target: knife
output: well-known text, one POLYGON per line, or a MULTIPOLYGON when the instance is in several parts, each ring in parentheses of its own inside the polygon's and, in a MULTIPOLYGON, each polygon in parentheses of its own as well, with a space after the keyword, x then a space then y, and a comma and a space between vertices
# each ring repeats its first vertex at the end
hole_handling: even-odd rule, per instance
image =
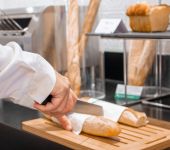
POLYGON ((72 111, 72 112, 86 114, 94 115, 98 116, 102 116, 104 114, 103 107, 98 105, 86 102, 79 100, 77 100, 77 102, 74 107, 72 111))
MULTIPOLYGON (((77 100, 77 101, 72 111, 70 112, 75 113, 73 112, 77 113, 88 114, 92 115, 101 116, 104 114, 103 107, 98 105, 82 101, 83 100, 77 100)), ((47 103, 51 101, 52 97, 50 94, 41 104, 44 105, 48 104, 47 103)))

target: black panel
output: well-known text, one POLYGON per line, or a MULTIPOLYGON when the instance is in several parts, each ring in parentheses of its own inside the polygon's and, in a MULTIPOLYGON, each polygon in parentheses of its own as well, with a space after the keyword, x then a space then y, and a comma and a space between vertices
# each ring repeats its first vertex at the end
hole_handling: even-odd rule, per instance
POLYGON ((21 18, 15 18, 17 19, 13 19, 23 28, 28 27, 29 24, 31 20, 31 18, 23 18, 19 19, 21 18))
POLYGON ((23 131, 18 130, 2 124, 0 124, 0 138, 1 142, 0 143, 1 149, 6 150, 28 150, 40 150, 69 150, 69 148, 67 148, 62 145, 60 145, 42 138, 28 133, 23 131))
POLYGON ((123 81, 123 54, 121 53, 105 52, 104 57, 105 55, 105 78, 107 79, 111 79, 121 81, 123 81))

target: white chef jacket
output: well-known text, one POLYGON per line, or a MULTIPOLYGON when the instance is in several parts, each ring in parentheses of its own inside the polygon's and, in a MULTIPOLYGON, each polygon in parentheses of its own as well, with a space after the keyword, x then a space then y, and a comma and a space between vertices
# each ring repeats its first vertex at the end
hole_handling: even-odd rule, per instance
POLYGON ((56 80, 56 74, 53 68, 52 67, 44 58, 37 54, 24 51, 21 48, 18 44, 14 42, 11 42, 4 46, 0 44, 0 98, 8 98, 15 103, 32 108, 34 101, 41 103, 45 100, 52 90, 55 84, 56 80))

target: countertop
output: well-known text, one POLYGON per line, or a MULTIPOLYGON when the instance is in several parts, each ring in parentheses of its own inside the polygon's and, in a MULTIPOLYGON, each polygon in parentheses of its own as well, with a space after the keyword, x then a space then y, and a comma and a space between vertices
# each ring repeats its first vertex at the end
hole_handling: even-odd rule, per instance
POLYGON ((62 145, 60 145, 55 143, 37 136, 31 134, 26 132, 21 129, 21 122, 24 121, 36 118, 38 118, 41 116, 38 111, 28 108, 9 102, 5 100, 0 100, 0 141, 1 149, 7 150, 16 149, 22 149, 26 150, 35 149, 48 150, 46 149, 54 150, 58 150, 56 149, 63 150, 67 150, 69 149, 62 145))
MULTIPOLYGON (((10 102, 1 99, 0 104, 0 132, 1 148, 6 149, 39 149, 43 150, 50 149, 50 150, 57 149, 63 150, 68 149, 62 145, 60 145, 42 138, 31 134, 26 132, 21 129, 21 122, 24 121, 40 117, 42 115, 35 110, 14 104, 10 102)), ((170 118, 170 110, 148 106, 147 105, 138 104, 131 107, 137 110, 143 111, 147 112, 146 113, 150 118, 151 125, 152 124, 157 125, 162 127, 169 128, 170 130, 170 122, 169 124, 170 118), (159 119, 160 121, 156 120, 159 119)))
MULTIPOLYGON (((57 149, 63 150, 68 149, 62 145, 57 144, 37 136, 31 134, 26 132, 21 129, 21 122, 24 121, 40 117, 41 115, 38 111, 15 104, 4 99, 0 100, 0 132, 1 148, 6 149, 40 149, 41 147, 41 150, 50 149, 50 150, 57 149)), ((145 112, 149 118, 151 124, 157 125, 166 128, 170 129, 170 110, 168 109, 159 108, 154 106, 151 106, 140 104, 130 106, 136 110, 145 112)), ((111 102, 114 102, 110 99, 113 97, 106 96, 107 102, 109 98, 111 102)))

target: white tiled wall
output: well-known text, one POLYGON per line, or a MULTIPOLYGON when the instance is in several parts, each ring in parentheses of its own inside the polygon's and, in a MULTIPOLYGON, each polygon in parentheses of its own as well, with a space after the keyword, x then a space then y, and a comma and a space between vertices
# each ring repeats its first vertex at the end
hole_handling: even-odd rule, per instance
MULTIPOLYGON (((126 17, 125 12, 125 11, 128 6, 129 5, 138 2, 140 2, 145 1, 143 0, 100 0, 102 1, 99 13, 100 18, 107 18, 105 17, 114 18, 122 18, 126 25, 128 24, 128 17, 126 17)), ((0 0, 0 5, 2 9, 19 8, 34 6, 54 5, 63 5, 68 1, 66 0, 0 0)), ((122 41, 110 40, 102 40, 101 44, 102 42, 104 46, 104 48, 102 45, 102 49, 110 51, 122 51, 122 41)), ((161 0, 144 0, 146 1, 151 4, 158 4, 159 1, 161 1, 161 0)), ((79 3, 82 4, 86 4, 90 1, 88 0, 79 0, 79 3)), ((162 1, 162 3, 166 3, 170 5, 170 0, 162 0, 162 1)))

